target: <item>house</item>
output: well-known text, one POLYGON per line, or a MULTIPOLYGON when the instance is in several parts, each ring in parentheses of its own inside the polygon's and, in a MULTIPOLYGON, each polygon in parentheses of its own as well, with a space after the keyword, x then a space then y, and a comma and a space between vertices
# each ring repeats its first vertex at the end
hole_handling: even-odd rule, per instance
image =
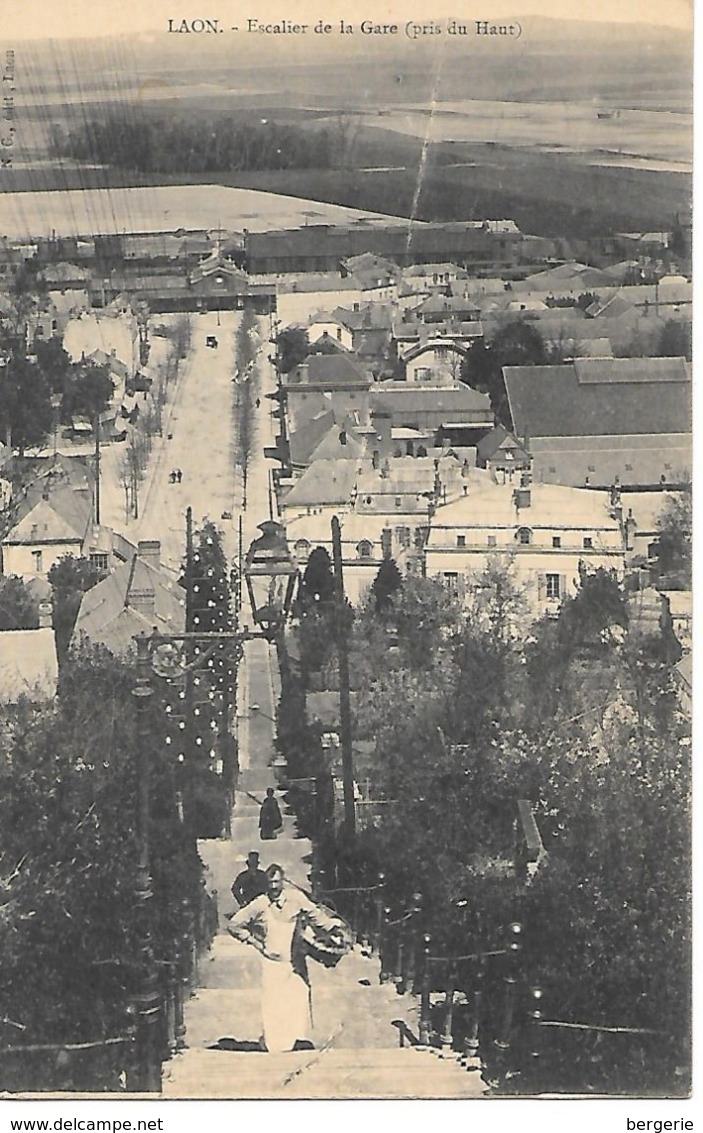
POLYGON ((53 483, 49 474, 30 484, 22 495, 11 503, 12 525, 2 540, 3 571, 7 574, 30 575, 46 575, 53 565, 64 555, 81 556, 90 538, 93 516, 92 490, 87 484, 83 489, 73 486, 60 479, 53 483))
POLYGON ((302 570, 316 545, 332 551, 331 518, 336 515, 340 518, 345 592, 353 604, 363 600, 384 558, 393 557, 402 571, 415 572, 420 571, 421 553, 432 512, 441 502, 461 498, 467 471, 459 458, 449 453, 439 458, 409 456, 390 458, 375 454, 369 459, 342 461, 319 461, 309 467, 282 503, 281 511, 288 541, 302 570))
POLYGON ((290 279, 276 281, 276 311, 283 327, 298 323, 305 324, 311 315, 321 312, 333 310, 337 307, 349 308, 356 304, 360 306, 363 301, 363 295, 361 287, 353 277, 343 278, 338 272, 317 273, 290 279))
POLYGON ((365 299, 377 302, 394 302, 398 297, 398 286, 401 274, 400 268, 393 262, 371 252, 365 252, 359 255, 347 258, 340 265, 342 277, 350 277, 356 281, 365 299))
POLYGON ((82 639, 103 645, 116 655, 124 655, 132 649, 135 635, 156 632, 177 634, 185 632, 185 591, 165 573, 160 563, 160 542, 155 540, 140 540, 136 553, 83 596, 72 639, 75 643, 82 639))
POLYGON ((357 412, 363 415, 368 412, 369 392, 373 384, 370 372, 352 355, 343 353, 310 355, 288 375, 284 386, 286 419, 291 433, 299 427, 299 423, 307 421, 320 412, 331 408, 337 413, 345 414, 357 412))
POLYGON ((534 481, 585 487, 607 487, 616 482, 628 489, 673 487, 691 477, 691 366, 682 358, 583 358, 566 365, 503 368, 514 434, 528 447, 533 459, 534 481))
POLYGON ((439 387, 435 385, 420 383, 413 385, 403 381, 383 381, 373 388, 372 409, 383 409, 389 414, 393 427, 403 426, 431 433, 435 439, 435 444, 442 443, 442 436, 456 444, 473 444, 493 426, 494 420, 489 397, 458 381, 439 387))
POLYGON ((137 320, 132 313, 110 315, 108 312, 91 311, 70 320, 64 330, 63 344, 72 361, 76 362, 89 357, 96 351, 101 351, 107 356, 119 360, 131 374, 135 373, 139 364, 139 340, 137 320))
POLYGON ((404 381, 410 385, 429 385, 436 388, 455 386, 460 376, 462 364, 467 354, 467 349, 459 343, 442 339, 431 339, 421 344, 415 345, 400 354, 400 360, 404 367, 404 381))
POLYGON ((9 630, 0 632, 0 704, 11 705, 25 697, 35 702, 46 702, 55 698, 58 681, 58 662, 52 620, 51 602, 42 602, 39 606, 39 625, 37 629, 21 630, 9 630))
POLYGON ((440 578, 454 591, 470 596, 473 581, 495 560, 512 563, 517 584, 523 588, 526 606, 532 619, 557 611, 563 598, 576 594, 580 563, 592 570, 602 567, 624 576, 624 544, 621 507, 611 501, 611 494, 549 484, 530 483, 525 475, 517 488, 509 480, 499 484, 489 473, 476 469, 470 471, 467 493, 455 502, 439 505, 433 515, 424 557, 426 576, 440 578))
POLYGON ((233 309, 242 309, 248 294, 248 276, 232 260, 223 255, 217 248, 208 257, 197 264, 188 274, 188 281, 190 292, 203 302, 204 306, 233 309))
POLYGON ((515 473, 529 469, 531 462, 529 451, 510 433, 499 423, 477 442, 477 466, 509 477, 515 473))
POLYGON ((41 276, 49 292, 53 291, 64 292, 77 290, 87 292, 87 284, 90 278, 90 272, 85 268, 67 261, 60 261, 52 263, 48 263, 41 269, 41 276))
POLYGON ((466 270, 451 262, 429 263, 413 265, 403 269, 402 276, 403 285, 408 291, 423 293, 438 289, 447 289, 456 282, 467 278, 466 270))

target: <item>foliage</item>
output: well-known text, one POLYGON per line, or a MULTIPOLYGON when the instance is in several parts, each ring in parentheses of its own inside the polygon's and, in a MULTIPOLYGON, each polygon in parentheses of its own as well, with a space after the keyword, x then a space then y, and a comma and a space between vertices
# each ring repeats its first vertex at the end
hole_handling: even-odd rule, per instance
MULTIPOLYGON (((195 847, 178 819, 173 780, 156 711, 147 713, 143 740, 137 739, 132 693, 134 674, 129 663, 117 660, 103 649, 79 649, 62 668, 57 702, 40 710, 21 704, 11 713, 4 713, 0 743, 0 877, 4 878, 0 936, 3 960, 0 984, 4 1016, 15 1024, 2 1038, 14 1044, 84 1042, 122 1034, 127 1030, 139 978, 134 892, 137 867, 137 785, 134 753, 141 740, 148 746, 152 806, 149 832, 152 884, 149 916, 154 954, 161 959, 175 959, 184 945, 184 899, 192 910, 202 874, 195 847)), ((40 1074, 50 1074, 52 1067, 44 1062, 40 1074)), ((41 1080, 28 1088, 42 1088, 41 1080)))
POLYGON ((52 337, 48 339, 37 341, 35 349, 38 364, 47 381, 52 394, 63 393, 66 384, 72 369, 72 363, 70 357, 57 337, 52 337))
POLYGON ((101 571, 88 559, 67 554, 61 557, 52 565, 47 576, 52 588, 53 622, 58 659, 62 662, 67 652, 84 593, 85 593, 105 577, 105 573, 101 571))
POLYGON ((544 341, 539 330, 523 319, 516 319, 508 322, 497 330, 488 344, 482 339, 477 339, 468 352, 462 364, 460 379, 471 387, 489 395, 492 409, 497 419, 510 430, 512 425, 503 375, 503 366, 545 365, 549 360, 544 341))
POLYGON ((8 438, 12 447, 17 449, 22 455, 27 448, 40 446, 52 430, 54 417, 51 403, 50 390, 46 377, 38 365, 20 354, 15 354, 0 371, 0 437, 8 438))
POLYGON ((411 670, 431 667, 443 644, 461 621, 461 607, 459 599, 436 581, 412 575, 404 579, 402 588, 391 597, 391 605, 387 615, 389 623, 395 628, 401 656, 411 670))
POLYGON ((684 586, 690 587, 692 578, 692 496, 691 485, 687 484, 681 492, 667 497, 667 501, 657 522, 658 537, 657 544, 658 571, 661 575, 677 574, 684 586))
POLYGON ((290 327, 281 331, 276 338, 277 360, 277 367, 280 373, 287 374, 303 362, 310 352, 310 347, 307 329, 299 327, 290 327))
POLYGON ((523 620, 528 608, 525 586, 517 582, 514 556, 495 553, 487 556, 485 568, 468 577, 467 586, 469 594, 468 606, 472 622, 499 640, 504 640, 515 635, 516 629, 523 620))
POLYGON ((11 575, 0 577, 0 631, 36 629, 39 623, 37 604, 21 578, 11 575))
POLYGON ((384 558, 380 566, 371 588, 371 592, 376 611, 381 614, 390 607, 393 596, 402 586, 403 578, 393 558, 384 558))
POLYGON ((258 401, 259 377, 257 363, 259 345, 257 341, 257 320, 252 307, 246 307, 236 332, 235 351, 237 370, 234 388, 234 408, 236 461, 240 468, 242 481, 242 501, 245 508, 247 503, 247 486, 249 465, 254 448, 256 436, 256 410, 258 401))
POLYGON ((692 356, 692 328, 690 322, 668 319, 662 328, 652 354, 659 357, 683 357, 691 362, 692 356))
POLYGON ((307 607, 317 602, 323 603, 330 602, 334 598, 335 586, 331 560, 327 549, 319 545, 311 551, 298 589, 298 601, 301 606, 307 607))
POLYGON ((357 878, 383 867, 392 915, 402 915, 421 892, 423 931, 430 932, 436 953, 465 951, 467 938, 486 948, 500 947, 507 921, 519 916, 526 928, 520 978, 544 986, 551 1017, 595 1025, 640 1027, 664 1031, 666 1052, 654 1071, 639 1040, 621 1042, 616 1055, 606 1038, 584 1046, 581 1032, 562 1035, 543 1060, 539 1089, 683 1091, 689 1059, 690 923, 690 753, 686 726, 678 711, 671 664, 678 658, 665 637, 626 638, 627 614, 620 585, 609 571, 582 572, 577 597, 564 604, 558 618, 542 620, 523 645, 504 632, 505 620, 470 602, 464 614, 452 605, 445 589, 435 581, 406 579, 383 619, 398 619, 397 644, 392 646, 371 601, 359 614, 354 625, 355 650, 364 654, 367 675, 355 704, 355 736, 375 742, 370 774, 372 797, 385 800, 377 826, 361 832, 357 878), (515 806, 518 798, 532 799, 549 856, 525 886, 512 870, 515 806))
POLYGON ((194 117, 146 114, 133 106, 112 112, 101 119, 89 119, 68 132, 55 129, 52 138, 53 155, 149 173, 188 173, 329 167, 334 159, 334 140, 325 129, 304 130, 291 124, 272 121, 238 121, 230 116, 221 116, 208 121, 207 129, 194 117))
MULTIPOLYGON (((192 714, 185 727, 186 750, 184 754, 189 765, 193 820, 199 837, 218 837, 226 822, 227 792, 232 788, 236 771, 236 760, 229 728, 228 706, 235 701, 236 665, 231 642, 222 641, 209 644, 197 643, 198 654, 188 653, 192 662, 201 654, 208 659, 186 678, 184 690, 175 685, 168 691, 172 715, 183 709, 179 693, 185 693, 185 712, 192 714), (217 772, 214 763, 215 755, 222 760, 222 775, 217 772)), ((210 521, 205 521, 198 535, 191 563, 186 562, 181 582, 186 587, 186 624, 189 632, 208 634, 234 632, 234 627, 228 566, 222 543, 222 532, 210 521)))
POLYGON ((115 387, 107 367, 86 362, 82 362, 72 366, 65 383, 62 405, 62 416, 67 420, 76 415, 84 416, 93 421, 105 411, 113 396, 115 387))

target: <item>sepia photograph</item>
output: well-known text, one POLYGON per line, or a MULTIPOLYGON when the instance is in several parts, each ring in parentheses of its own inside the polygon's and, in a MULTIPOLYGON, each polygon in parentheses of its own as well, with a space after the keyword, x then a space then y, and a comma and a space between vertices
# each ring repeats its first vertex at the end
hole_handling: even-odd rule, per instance
POLYGON ((457 1118, 506 1126, 506 1100, 559 1101, 621 1100, 617 1129, 692 1129, 692 300, 693 0, 484 0, 384 0, 366 9, 350 0, 217 0, 198 8, 188 0, 3 0, 0 18, 0 1099, 11 1129, 168 1129, 188 1101, 486 1101, 457 1118), (94 1123, 55 1123, 77 1101, 94 1123))

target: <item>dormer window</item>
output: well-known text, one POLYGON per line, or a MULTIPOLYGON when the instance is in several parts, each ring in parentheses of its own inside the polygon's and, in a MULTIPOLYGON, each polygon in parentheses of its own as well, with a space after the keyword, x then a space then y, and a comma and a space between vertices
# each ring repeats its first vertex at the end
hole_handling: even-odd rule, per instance
POLYGON ((371 559, 373 548, 372 543, 367 540, 362 540, 357 546, 357 554, 360 559, 371 559))
POLYGON ((587 550, 593 549, 593 538, 590 536, 585 536, 583 539, 583 548, 587 550))
POLYGON ((532 542, 532 533, 530 529, 526 527, 522 527, 518 529, 516 537, 520 545, 530 545, 532 542))
POLYGON ((466 536, 463 534, 457 534, 457 548, 466 548, 466 536))
POLYGON ((294 543, 294 549, 295 553, 298 558, 308 558, 310 551, 310 544, 308 540, 304 539, 300 539, 294 543))

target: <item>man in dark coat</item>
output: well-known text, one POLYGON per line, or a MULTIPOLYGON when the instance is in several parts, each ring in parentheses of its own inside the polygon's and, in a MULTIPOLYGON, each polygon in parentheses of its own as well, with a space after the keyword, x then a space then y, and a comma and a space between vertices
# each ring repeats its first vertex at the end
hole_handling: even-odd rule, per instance
POLYGON ((260 836, 262 840, 270 840, 276 838, 276 832, 283 827, 283 820, 278 803, 274 797, 274 788, 267 788, 266 797, 261 807, 259 818, 259 822, 260 836))
POLYGON ((268 886, 268 879, 266 873, 259 868, 259 852, 252 851, 248 854, 246 869, 239 873, 232 884, 231 891, 240 907, 246 906, 257 897, 267 892, 268 886))

